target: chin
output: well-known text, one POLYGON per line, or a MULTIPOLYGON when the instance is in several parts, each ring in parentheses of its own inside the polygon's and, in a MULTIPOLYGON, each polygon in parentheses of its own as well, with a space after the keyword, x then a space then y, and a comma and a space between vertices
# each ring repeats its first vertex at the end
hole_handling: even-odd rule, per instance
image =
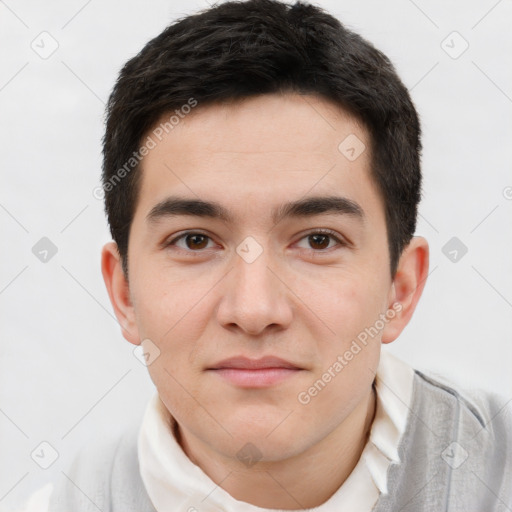
POLYGON ((225 448, 234 457, 242 459, 246 456, 263 461, 273 462, 289 458, 303 451, 306 447, 306 441, 307 437, 306 433, 299 430, 295 424, 290 423, 285 426, 286 421, 279 426, 279 422, 271 421, 267 423, 262 423, 256 426, 243 423, 236 427, 232 427, 230 431, 233 436, 226 444, 225 448))

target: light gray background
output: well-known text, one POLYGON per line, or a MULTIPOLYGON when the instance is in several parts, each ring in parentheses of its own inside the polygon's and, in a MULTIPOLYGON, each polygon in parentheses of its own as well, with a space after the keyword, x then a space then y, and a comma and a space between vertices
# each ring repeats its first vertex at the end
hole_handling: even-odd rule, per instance
MULTIPOLYGON (((77 448, 106 434, 119 432, 127 422, 139 421, 154 389, 144 366, 132 355, 134 347, 123 339, 114 317, 100 272, 100 249, 110 238, 101 202, 91 194, 100 179, 104 105, 121 66, 175 18, 208 6, 207 1, 28 1, 0 0, 0 76, 1 162, 0 223, 2 231, 2 259, 0 267, 0 305, 2 316, 0 343, 0 509, 14 510, 36 489, 60 474, 77 448), (42 470, 29 455, 44 440, 61 455, 49 469, 42 470), (31 248, 45 235, 58 247, 58 253, 45 264, 35 257, 31 248), (30 45, 47 52, 52 43, 42 32, 47 31, 59 44, 57 51, 43 60, 30 45)), ((512 399, 512 313, 512 175, 511 171, 512 125, 512 2, 508 0, 414 1, 326 0, 317 2, 389 55, 411 93, 422 119, 424 192, 417 234, 427 237, 431 248, 431 273, 419 306, 408 328, 388 349, 417 368, 442 374, 459 385, 497 391, 507 400, 512 399), (441 250, 454 235, 468 247, 467 255, 452 263, 441 250), (457 31, 470 47, 456 59, 465 42, 452 32, 457 31)))

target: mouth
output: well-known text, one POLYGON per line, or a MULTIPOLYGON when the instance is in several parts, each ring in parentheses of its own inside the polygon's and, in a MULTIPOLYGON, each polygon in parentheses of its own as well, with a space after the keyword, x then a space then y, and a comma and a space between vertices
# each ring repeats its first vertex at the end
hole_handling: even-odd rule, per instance
POLYGON ((248 358, 243 356, 239 356, 221 361, 207 370, 233 385, 245 388, 261 388, 273 386, 286 380, 300 373, 303 369, 295 364, 277 357, 269 356, 256 360, 248 358))

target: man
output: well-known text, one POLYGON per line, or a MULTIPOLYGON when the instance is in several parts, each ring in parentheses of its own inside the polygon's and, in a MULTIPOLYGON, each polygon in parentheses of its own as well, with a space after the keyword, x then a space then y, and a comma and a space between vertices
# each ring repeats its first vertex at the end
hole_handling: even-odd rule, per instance
POLYGON ((224 3, 172 24, 124 66, 109 101, 104 146, 103 184, 106 210, 114 241, 105 245, 102 255, 103 277, 124 337, 141 349, 156 390, 142 423, 114 444, 105 443, 79 456, 53 493, 50 510, 119 512, 304 510, 335 511, 512 511, 511 418, 499 398, 484 393, 470 397, 417 371, 380 349, 400 336, 416 308, 428 275, 428 243, 414 234, 421 188, 419 119, 410 98, 388 58, 318 7, 300 3, 291 6, 272 0, 224 3))

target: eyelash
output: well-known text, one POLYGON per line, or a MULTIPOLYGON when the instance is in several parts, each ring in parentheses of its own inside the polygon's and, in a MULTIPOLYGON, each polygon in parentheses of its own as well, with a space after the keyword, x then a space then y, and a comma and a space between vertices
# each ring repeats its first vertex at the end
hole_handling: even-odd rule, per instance
MULTIPOLYGON (((310 236, 318 234, 323 235, 328 235, 337 242, 340 247, 348 246, 348 243, 338 236, 336 232, 328 229, 318 229, 303 235, 299 241, 310 236)), ((163 243, 164 247, 173 246, 181 239, 191 235, 200 235, 212 240, 211 237, 203 233, 195 231, 187 231, 168 241, 163 243)), ((188 249, 178 248, 179 249, 193 255, 200 255, 206 251, 206 249, 196 250, 196 251, 188 249)), ((317 254, 326 253, 332 249, 332 247, 328 249, 321 249, 319 250, 311 249, 309 250, 317 254)))

